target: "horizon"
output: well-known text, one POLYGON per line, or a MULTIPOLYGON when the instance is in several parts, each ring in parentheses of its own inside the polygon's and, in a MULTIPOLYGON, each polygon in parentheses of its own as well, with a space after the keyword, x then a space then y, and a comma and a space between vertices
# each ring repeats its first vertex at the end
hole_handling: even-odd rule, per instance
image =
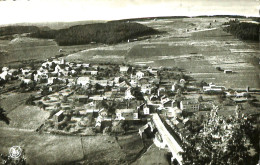
POLYGON ((118 0, 101 0, 97 1, 91 0, 57 0, 53 1, 49 0, 21 0, 17 1, 11 0, 0 1, 0 25, 16 24, 23 23, 44 23, 67 22, 90 21, 106 21, 113 20, 132 19, 158 17, 165 17, 186 16, 190 17, 201 16, 223 15, 253 17, 259 17, 260 4, 259 0, 229 0, 228 2, 223 0, 198 0, 194 1, 186 0, 162 0, 158 1, 148 0, 128 0, 121 2, 118 0))

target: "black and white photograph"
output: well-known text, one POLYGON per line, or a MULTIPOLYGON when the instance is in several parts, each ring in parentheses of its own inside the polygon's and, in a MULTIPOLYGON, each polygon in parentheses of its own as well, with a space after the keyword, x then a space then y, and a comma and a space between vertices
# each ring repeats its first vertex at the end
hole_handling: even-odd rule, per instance
POLYGON ((260 165, 260 10, 260 0, 85 0, 0 0, 0 164, 7 165, 208 165, 260 165))

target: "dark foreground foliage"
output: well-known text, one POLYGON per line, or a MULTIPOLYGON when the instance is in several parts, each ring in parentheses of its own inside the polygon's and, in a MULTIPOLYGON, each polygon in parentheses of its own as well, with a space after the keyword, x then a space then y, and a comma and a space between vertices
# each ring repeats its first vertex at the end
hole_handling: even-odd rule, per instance
POLYGON ((88 44, 93 42, 96 43, 113 44, 129 40, 127 39, 132 39, 147 35, 155 34, 157 31, 149 27, 136 23, 114 22, 109 22, 107 23, 102 23, 92 24, 73 26, 69 28, 65 29, 57 30, 52 30, 46 31, 40 30, 31 34, 30 33, 30 37, 42 38, 47 39, 54 39, 60 45, 66 46, 67 45, 73 45, 88 44))
POLYGON ((244 22, 234 21, 230 21, 227 23, 225 23, 231 26, 225 28, 224 30, 230 33, 240 39, 245 40, 259 41, 259 29, 260 25, 255 23, 244 22))

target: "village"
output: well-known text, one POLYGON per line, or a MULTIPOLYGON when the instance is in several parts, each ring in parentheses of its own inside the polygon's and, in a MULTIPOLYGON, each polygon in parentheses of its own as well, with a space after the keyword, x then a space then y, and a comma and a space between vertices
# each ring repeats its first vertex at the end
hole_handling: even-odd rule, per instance
POLYGON ((191 77, 187 76, 182 69, 174 67, 164 67, 134 66, 127 64, 93 64, 66 62, 63 58, 57 59, 53 58, 44 62, 37 68, 28 67, 17 69, 12 69, 4 66, 0 75, 1 79, 2 93, 7 88, 9 82, 17 82, 12 84, 19 86, 15 91, 23 93, 36 90, 36 94, 30 96, 26 101, 26 105, 35 105, 39 107, 44 111, 49 112, 50 116, 36 131, 41 132, 65 135, 72 135, 93 136, 99 134, 117 135, 134 132, 139 132, 141 137, 147 138, 153 133, 154 141, 157 147, 165 148, 165 145, 159 132, 154 134, 153 128, 147 132, 146 130, 149 126, 153 127, 150 121, 158 114, 164 125, 179 144, 193 133, 187 129, 183 129, 192 123, 196 123, 205 118, 212 108, 217 106, 222 108, 224 113, 230 114, 237 111, 241 111, 251 105, 259 105, 258 100, 253 96, 260 91, 253 91, 248 87, 239 90, 227 89, 223 86, 218 86, 211 82, 209 83, 203 81, 198 82, 191 77))

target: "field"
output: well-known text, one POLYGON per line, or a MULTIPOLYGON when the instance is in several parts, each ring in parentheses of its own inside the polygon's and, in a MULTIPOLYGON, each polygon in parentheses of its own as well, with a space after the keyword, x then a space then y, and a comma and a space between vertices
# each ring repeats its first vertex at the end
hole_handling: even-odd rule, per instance
POLYGON ((132 164, 133 165, 168 165, 169 163, 167 159, 167 153, 169 153, 165 150, 161 149, 161 150, 158 148, 153 144, 142 157, 132 164))

